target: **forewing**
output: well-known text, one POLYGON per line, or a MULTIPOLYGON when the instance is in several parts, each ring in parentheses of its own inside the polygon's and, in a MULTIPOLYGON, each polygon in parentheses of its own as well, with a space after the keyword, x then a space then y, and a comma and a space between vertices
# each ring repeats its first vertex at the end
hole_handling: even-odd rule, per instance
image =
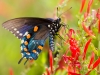
POLYGON ((3 23, 3 27, 8 30, 12 32, 10 33, 12 33, 17 37, 20 39, 22 38, 26 31, 30 30, 30 29, 36 25, 41 25, 39 24, 44 25, 46 25, 51 24, 53 20, 49 19, 39 18, 35 18, 31 17, 33 18, 29 17, 25 17, 21 18, 17 18, 9 20, 3 23))

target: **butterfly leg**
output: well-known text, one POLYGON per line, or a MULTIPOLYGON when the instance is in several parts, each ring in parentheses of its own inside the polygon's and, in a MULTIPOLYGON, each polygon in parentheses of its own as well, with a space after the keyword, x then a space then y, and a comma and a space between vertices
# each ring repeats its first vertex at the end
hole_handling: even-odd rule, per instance
POLYGON ((62 40, 65 41, 59 34, 55 34, 62 40))

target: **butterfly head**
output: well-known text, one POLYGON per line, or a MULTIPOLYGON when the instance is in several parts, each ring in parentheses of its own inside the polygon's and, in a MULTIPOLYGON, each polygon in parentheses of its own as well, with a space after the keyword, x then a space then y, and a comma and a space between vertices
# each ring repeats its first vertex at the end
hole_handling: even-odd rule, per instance
POLYGON ((56 22, 59 23, 61 22, 61 18, 57 18, 56 22))

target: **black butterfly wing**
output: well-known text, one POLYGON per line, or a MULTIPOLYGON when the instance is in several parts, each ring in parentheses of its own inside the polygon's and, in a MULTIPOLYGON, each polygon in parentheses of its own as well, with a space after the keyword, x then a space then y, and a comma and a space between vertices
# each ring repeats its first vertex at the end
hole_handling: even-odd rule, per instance
MULTIPOLYGON (((21 18, 17 18, 9 20, 3 23, 3 27, 8 30, 12 33, 17 37, 20 39, 22 38, 26 31, 27 31, 36 25, 47 25, 52 23, 53 21, 53 19, 48 19, 50 18, 46 19, 42 18, 28 17, 25 17, 21 18)), ((39 33, 38 32, 38 34, 39 34, 39 33)), ((38 35, 37 34, 37 36, 38 36, 38 35)))
POLYGON ((19 62, 19 64, 24 57, 28 59, 37 59, 38 57, 38 55, 41 51, 44 45, 45 41, 46 38, 50 35, 49 32, 50 28, 49 30, 48 25, 51 25, 52 24, 54 20, 52 19, 46 18, 48 19, 38 18, 32 18, 28 17, 30 18, 26 17, 28 18, 23 17, 25 18, 20 18, 12 19, 3 23, 3 27, 7 29, 17 36, 20 40, 21 38, 21 49, 22 57, 19 62), (37 30, 34 30, 35 29, 37 30))

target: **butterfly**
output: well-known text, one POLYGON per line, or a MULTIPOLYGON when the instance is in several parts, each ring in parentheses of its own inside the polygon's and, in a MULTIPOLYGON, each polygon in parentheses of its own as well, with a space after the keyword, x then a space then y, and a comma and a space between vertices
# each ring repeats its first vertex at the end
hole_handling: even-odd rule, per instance
POLYGON ((35 60, 37 59, 39 55, 42 50, 46 39, 49 37, 49 42, 50 50, 54 51, 54 36, 58 34, 57 33, 61 27, 62 26, 61 22, 61 18, 58 18, 55 20, 51 18, 45 18, 29 17, 20 17, 22 18, 18 18, 12 19, 7 21, 2 24, 3 27, 8 30, 18 38, 21 39, 21 51, 22 57, 19 61, 18 63, 20 63, 21 62, 23 58, 24 58, 28 59, 26 61, 30 59, 30 60, 34 59, 35 60))

